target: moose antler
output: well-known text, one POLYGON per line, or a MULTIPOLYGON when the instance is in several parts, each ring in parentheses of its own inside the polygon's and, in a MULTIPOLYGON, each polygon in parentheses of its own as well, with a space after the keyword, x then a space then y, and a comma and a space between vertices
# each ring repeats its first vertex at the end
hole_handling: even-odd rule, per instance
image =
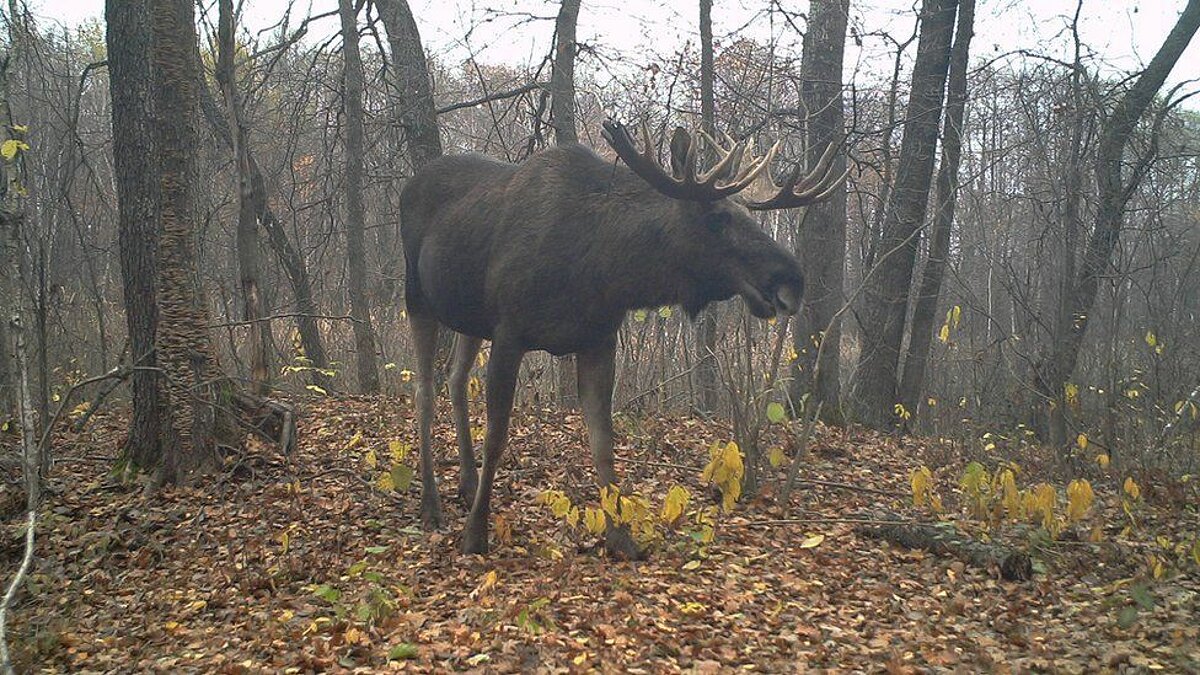
POLYGON ((696 159, 698 143, 696 139, 681 128, 676 128, 676 138, 672 144, 674 176, 669 174, 657 161, 646 122, 641 124, 643 150, 638 150, 627 128, 619 122, 610 119, 603 123, 603 137, 630 169, 660 192, 672 198, 701 202, 712 202, 729 197, 747 188, 768 166, 777 151, 778 144, 770 149, 765 156, 755 159, 750 151, 747 140, 735 143, 728 150, 705 133, 702 137, 722 156, 711 168, 697 175, 696 159))
POLYGON ((831 168, 837 145, 830 143, 811 172, 804 173, 804 164, 798 163, 781 186, 777 186, 770 182, 773 195, 762 201, 747 201, 743 203, 749 210, 771 210, 800 207, 826 200, 847 176, 850 170, 837 174, 832 174, 831 168))

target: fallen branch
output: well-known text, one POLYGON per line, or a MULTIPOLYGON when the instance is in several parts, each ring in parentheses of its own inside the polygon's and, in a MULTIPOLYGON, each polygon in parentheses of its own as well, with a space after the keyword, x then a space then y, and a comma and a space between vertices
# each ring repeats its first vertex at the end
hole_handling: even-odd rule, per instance
POLYGON ((975 567, 988 570, 998 570, 1004 579, 1018 581, 1029 580, 1033 574, 1032 562, 1028 553, 994 542, 981 542, 962 533, 952 523, 919 523, 906 520, 892 514, 883 514, 875 517, 880 523, 863 524, 856 528, 856 532, 867 537, 881 539, 905 548, 926 550, 936 555, 951 556, 975 567))

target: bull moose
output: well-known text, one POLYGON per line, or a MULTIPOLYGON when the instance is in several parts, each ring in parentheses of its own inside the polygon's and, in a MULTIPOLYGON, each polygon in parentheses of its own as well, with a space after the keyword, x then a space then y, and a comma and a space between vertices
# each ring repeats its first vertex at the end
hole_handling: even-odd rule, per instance
MULTIPOLYGON (((645 124, 641 151, 624 125, 610 120, 603 124, 603 137, 626 166, 605 160, 581 144, 555 146, 514 165, 475 154, 442 157, 427 164, 407 183, 402 194, 401 227, 406 259, 406 305, 417 357, 417 408, 422 481, 421 522, 428 529, 443 525, 431 447, 436 339, 443 326, 457 333, 449 384, 461 468, 458 493, 470 509, 462 544, 465 553, 487 553, 489 508, 494 478, 505 446, 519 367, 525 352, 542 349, 555 355, 576 354, 579 397, 600 486, 616 486, 611 415, 616 334, 628 310, 679 304, 692 318, 709 303, 741 295, 752 314, 763 319, 797 312, 805 285, 798 260, 762 230, 748 212, 804 206, 826 198, 844 175, 831 174, 832 145, 810 173, 797 166, 779 186, 764 180, 778 145, 759 158, 751 154, 748 140, 722 143, 676 128, 670 144, 671 173, 659 164, 645 124), (481 477, 477 471, 469 428, 466 390, 471 365, 484 339, 492 342, 486 377, 487 424, 481 477), (698 172, 697 155, 702 140, 715 150, 716 163, 698 172), (755 183, 770 183, 770 192, 760 202, 739 194, 755 183)), ((640 554, 627 528, 607 523, 604 547, 614 557, 635 558, 640 554)))

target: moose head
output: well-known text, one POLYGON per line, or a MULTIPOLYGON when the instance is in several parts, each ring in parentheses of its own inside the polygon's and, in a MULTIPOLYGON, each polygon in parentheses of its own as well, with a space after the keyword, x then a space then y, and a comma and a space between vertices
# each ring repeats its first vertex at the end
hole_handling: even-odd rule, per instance
MULTIPOLYGON (((805 286, 797 258, 760 229, 750 212, 799 207, 827 198, 844 176, 829 173, 835 150, 830 146, 810 172, 796 167, 776 186, 767 173, 779 146, 756 158, 748 140, 723 142, 677 129, 671 139, 670 171, 659 164, 644 123, 640 150, 625 126, 608 120, 602 134, 626 167, 605 160, 583 146, 570 144, 547 149, 516 165, 477 155, 446 156, 429 163, 406 184, 401 197, 401 227, 406 259, 406 302, 417 355, 417 409, 422 469, 422 523, 431 529, 442 525, 431 445, 434 355, 441 326, 458 333, 449 386, 457 433, 460 464, 459 496, 471 506, 462 545, 467 553, 487 552, 487 522, 493 481, 505 445, 518 369, 527 350, 577 354, 578 388, 600 486, 615 486, 611 408, 617 330, 628 310, 678 303, 693 316, 709 303, 739 295, 760 319, 797 312, 805 286), (488 418, 482 473, 477 469, 469 428, 466 391, 470 368, 483 339, 492 340, 486 387, 488 418), (697 166, 702 142, 718 159, 706 170, 697 166)), ((626 529, 609 523, 605 547, 614 555, 636 557, 639 552, 626 529)))

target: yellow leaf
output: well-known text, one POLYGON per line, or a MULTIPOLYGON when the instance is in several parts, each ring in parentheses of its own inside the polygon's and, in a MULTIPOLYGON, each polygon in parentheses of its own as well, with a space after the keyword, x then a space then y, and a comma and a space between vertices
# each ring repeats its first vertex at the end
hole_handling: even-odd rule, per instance
POLYGON ((825 535, 821 534, 815 534, 804 539, 800 546, 801 549, 809 549, 817 547, 825 540, 825 535))
POLYGON ((586 662, 588 655, 586 652, 579 654, 572 659, 573 664, 579 666, 586 662))
POLYGON ((287 554, 289 549, 290 542, 290 538, 289 533, 285 531, 280 536, 281 547, 282 549, 281 554, 287 554))
POLYGON ((393 478, 390 472, 382 472, 378 477, 376 482, 379 489, 385 492, 390 492, 395 490, 396 486, 393 478))
POLYGON ((412 370, 407 369, 403 369, 400 372, 401 381, 406 383, 411 381, 414 374, 412 370))
POLYGON ((949 342, 950 334, 950 326, 944 323, 939 332, 939 340, 944 344, 949 342))
POLYGON ((1087 479, 1075 479, 1067 487, 1068 503, 1067 517, 1070 522, 1077 522, 1082 519, 1094 502, 1094 493, 1087 479))
POLYGON ((682 517, 690 500, 690 495, 686 489, 678 485, 673 485, 668 491, 664 501, 661 513, 661 520, 671 526, 682 517))
POLYGON ((1096 456, 1096 461, 1098 465, 1101 469, 1108 469, 1110 462, 1110 456, 1106 453, 1101 453, 1096 456))
POLYGON ((327 391, 323 388, 317 385, 311 384, 305 386, 305 388, 310 391, 312 391, 321 395, 327 395, 327 391))
POLYGON ((932 480, 932 475, 929 469, 925 465, 911 471, 910 480, 914 506, 919 507, 925 505, 928 501, 929 493, 932 480))
POLYGON ((706 606, 701 603, 692 601, 694 602, 688 602, 681 604, 679 608, 682 613, 686 615, 694 615, 701 614, 707 611, 706 606))
POLYGON ((697 569, 701 566, 701 560, 694 559, 689 561, 683 565, 682 569, 686 571, 691 571, 697 569))
POLYGON ((568 510, 565 516, 565 520, 569 526, 573 528, 578 525, 580 518, 580 513, 578 507, 571 506, 568 510))
POLYGON ((29 125, 11 125, 11 129, 17 132, 22 134, 27 133, 29 129, 29 125))
POLYGON ((1157 346, 1158 342, 1157 337, 1153 331, 1148 331, 1145 336, 1145 341, 1147 345, 1153 348, 1157 346))
POLYGON ((372 448, 367 451, 367 452, 364 458, 365 462, 369 468, 373 470, 377 468, 378 461, 377 456, 375 450, 372 448))
POLYGON ((343 451, 348 451, 356 447, 362 443, 363 439, 361 431, 355 433, 345 446, 343 451))
POLYGON ((0 146, 0 156, 7 161, 12 161, 19 152, 29 150, 30 146, 25 142, 14 139, 7 139, 0 146))
POLYGON ((601 487, 600 494, 601 509, 604 513, 616 520, 619 515, 619 502, 620 492, 618 486, 609 485, 601 487))
POLYGON ((771 466, 776 468, 785 463, 786 457, 781 448, 777 447, 772 447, 769 452, 768 458, 771 466))
POLYGON ((1140 487, 1132 477, 1127 477, 1124 482, 1123 487, 1124 492, 1132 499, 1135 500, 1139 499, 1140 495, 1140 487))
POLYGON ((388 442, 388 448, 394 462, 399 463, 404 461, 412 451, 412 445, 394 439, 388 442))
POLYGON ((961 318, 961 306, 955 305, 951 310, 951 317, 953 325, 956 327, 958 326, 961 318))
POLYGON ((1084 433, 1079 433, 1076 440, 1078 446, 1080 450, 1086 450, 1088 446, 1088 436, 1084 433))
POLYGON ((605 529, 605 516, 603 511, 589 507, 585 511, 584 516, 584 520, 586 528, 591 534, 596 535, 602 533, 605 529))

